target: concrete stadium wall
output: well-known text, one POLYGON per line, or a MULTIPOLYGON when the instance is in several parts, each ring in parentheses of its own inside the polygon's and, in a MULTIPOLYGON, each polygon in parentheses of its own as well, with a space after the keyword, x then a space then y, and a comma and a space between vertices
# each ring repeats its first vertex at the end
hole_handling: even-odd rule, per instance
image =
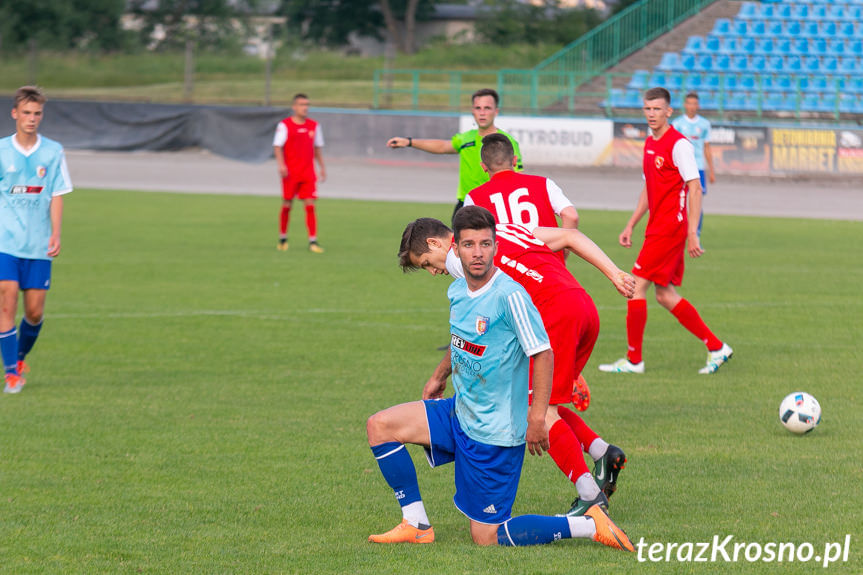
MULTIPOLYGON (((204 148, 222 156, 249 162, 264 162, 272 156, 272 135, 278 121, 291 113, 286 108, 206 106, 52 100, 47 105, 41 132, 70 148, 112 151, 168 151, 189 148, 204 148)), ((863 129, 838 127, 814 128, 718 124, 713 127, 711 141, 718 173, 775 174, 822 173, 863 174, 863 129)), ((640 167, 647 124, 596 119, 499 116, 498 125, 518 139, 527 170, 534 166, 595 166, 640 167)), ((393 151, 385 146, 391 136, 449 139, 454 133, 474 127, 470 115, 433 114, 327 109, 313 109, 311 115, 321 124, 326 142, 326 157, 371 158, 382 161, 449 162, 453 159, 409 149, 393 151)), ((14 123, 8 114, 0 114, 0 135, 14 132, 14 123)), ((0 98, 0 108, 12 109, 11 98, 0 98)))

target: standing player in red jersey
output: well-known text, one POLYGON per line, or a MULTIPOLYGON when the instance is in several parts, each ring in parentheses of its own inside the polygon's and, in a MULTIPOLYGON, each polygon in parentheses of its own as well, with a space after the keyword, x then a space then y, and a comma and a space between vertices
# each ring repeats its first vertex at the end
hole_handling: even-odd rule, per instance
POLYGON ((620 245, 631 248, 633 228, 649 210, 644 243, 632 271, 636 278, 635 297, 628 302, 627 325, 628 354, 615 362, 598 366, 601 371, 616 373, 643 373, 642 343, 647 317, 646 293, 651 284, 656 284, 656 299, 689 331, 706 345, 708 352, 706 365, 699 370, 700 375, 714 373, 732 356, 733 348, 716 337, 703 321, 695 308, 677 292, 674 286, 681 286, 684 269, 684 252, 688 250, 690 257, 700 257, 703 253, 697 231, 702 201, 700 177, 692 144, 667 122, 672 114, 669 92, 663 88, 654 88, 645 92, 643 110, 652 134, 645 142, 643 168, 645 182, 636 209, 619 237, 620 245), (689 198, 689 209, 687 214, 687 194, 689 198))
MULTIPOLYGON (((517 224, 532 230, 538 227, 558 227, 557 216, 560 216, 563 228, 577 228, 579 219, 578 211, 553 180, 540 176, 518 173, 514 169, 517 161, 511 141, 499 134, 490 134, 483 138, 481 151, 482 167, 490 176, 489 182, 479 186, 469 192, 465 199, 465 205, 477 205, 490 210, 499 224, 517 224)), ((564 259, 565 251, 561 251, 559 256, 564 259)))
MULTIPOLYGON (((618 475, 627 460, 622 450, 603 441, 576 413, 564 406, 572 400, 574 382, 589 357, 598 333, 599 323, 598 314, 590 297, 553 252, 569 248, 602 271, 624 297, 632 297, 635 281, 631 276, 622 271, 585 235, 574 229, 539 227, 532 233, 522 226, 511 224, 496 225, 497 247, 494 264, 523 286, 539 311, 554 354, 552 393, 546 419, 550 440, 550 455, 567 478, 575 484, 578 495, 567 515, 581 515, 593 504, 607 505, 607 497, 614 492, 618 475), (589 453, 595 462, 594 475, 590 476, 581 451, 589 453)), ((402 270, 425 269, 433 275, 449 274, 457 278, 464 275, 460 261, 452 249, 453 233, 445 224, 433 218, 420 218, 407 226, 403 234, 399 254, 402 270)), ((450 355, 446 355, 425 386, 423 399, 440 398, 451 370, 450 355)), ((495 222, 489 211, 477 206, 466 206, 457 212, 455 218, 473 218, 475 211, 495 222)))
POLYGON ((324 145, 323 134, 317 122, 308 117, 309 99, 307 95, 299 93, 293 97, 292 104, 293 114, 278 124, 273 141, 274 153, 282 183, 283 202, 280 219, 280 233, 277 247, 281 252, 288 249, 288 226, 292 201, 296 197, 304 201, 310 252, 323 253, 324 249, 317 243, 317 222, 315 210, 315 201, 317 197, 316 182, 326 180, 326 172, 321 151, 324 145), (316 160, 319 168, 319 178, 316 173, 314 165, 316 160))

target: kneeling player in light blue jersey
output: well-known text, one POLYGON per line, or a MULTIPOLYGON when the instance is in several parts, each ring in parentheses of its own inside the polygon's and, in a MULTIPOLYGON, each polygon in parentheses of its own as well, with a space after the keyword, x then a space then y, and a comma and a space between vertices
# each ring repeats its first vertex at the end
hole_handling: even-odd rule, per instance
POLYGON ((370 541, 380 543, 433 543, 434 532, 423 505, 412 460, 405 447, 406 442, 424 446, 431 467, 455 462, 455 506, 469 518, 472 541, 481 545, 536 545, 569 538, 588 538, 615 548, 634 551, 628 536, 612 522, 600 504, 592 506, 583 516, 571 516, 511 515, 519 481, 526 446, 536 456, 550 449, 545 419, 552 385, 553 355, 538 311, 523 288, 492 264, 496 250, 495 219, 489 211, 476 206, 461 208, 454 217, 455 251, 466 274, 449 287, 453 397, 400 404, 370 416, 367 425, 369 443, 383 475, 402 507, 403 521, 389 532, 368 537, 370 541), (528 407, 529 359, 533 358, 533 403, 528 407))
POLYGON ((72 190, 62 145, 38 134, 38 129, 43 117, 45 97, 39 88, 27 86, 16 91, 12 113, 16 126, 16 134, 0 140, 0 310, 0 347, 5 373, 4 393, 19 393, 25 382, 24 375, 30 370, 24 360, 33 347, 41 328, 46 296, 51 281, 51 260, 60 253, 60 236, 64 195, 72 190), (19 290, 23 293, 24 315, 17 330, 15 323, 19 290))

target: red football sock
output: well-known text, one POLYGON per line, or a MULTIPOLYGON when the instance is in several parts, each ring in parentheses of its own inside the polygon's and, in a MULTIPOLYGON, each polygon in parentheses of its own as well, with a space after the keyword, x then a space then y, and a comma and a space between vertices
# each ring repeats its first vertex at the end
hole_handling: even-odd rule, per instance
POLYGON ((290 217, 290 206, 283 205, 281 210, 280 219, 280 236, 287 236, 288 225, 290 217))
POLYGON ((703 321, 695 308, 685 299, 681 299, 679 303, 670 311, 682 325, 705 344, 710 351, 714 351, 718 350, 722 347, 722 343, 710 330, 703 321))
POLYGON ((306 216, 306 224, 308 232, 309 241, 316 241, 316 234, 317 226, 315 210, 315 206, 313 204, 305 206, 306 216))
POLYGON ((570 409, 564 406, 558 406, 558 414, 572 431, 579 442, 583 451, 588 452, 589 447, 598 436, 584 421, 579 415, 570 409))
POLYGON ((580 448, 579 442, 572 430, 564 420, 558 420, 551 428, 549 432, 549 441, 550 447, 548 452, 561 470, 573 483, 583 474, 589 472, 580 448))
POLYGON ((645 299, 628 300, 628 310, 626 320, 627 328, 628 350, 627 356, 629 361, 634 364, 639 364, 642 360, 642 349, 643 339, 647 318, 647 305, 645 299))

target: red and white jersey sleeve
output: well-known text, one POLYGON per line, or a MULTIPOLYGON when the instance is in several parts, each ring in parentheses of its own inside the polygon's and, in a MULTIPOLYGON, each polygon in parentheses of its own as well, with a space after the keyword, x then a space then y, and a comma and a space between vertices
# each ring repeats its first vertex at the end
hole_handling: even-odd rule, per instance
POLYGON ((565 196, 562 190, 554 181, 547 177, 546 182, 546 188, 549 200, 550 203, 556 215, 560 215, 565 208, 573 206, 572 202, 565 196))
POLYGON ((287 141, 288 136, 288 132, 287 128, 283 122, 279 122, 276 129, 273 142, 273 147, 283 147, 287 141))
POLYGON ((698 170, 694 147, 688 139, 680 139, 674 145, 672 151, 672 159, 680 174, 684 182, 701 178, 698 170))

